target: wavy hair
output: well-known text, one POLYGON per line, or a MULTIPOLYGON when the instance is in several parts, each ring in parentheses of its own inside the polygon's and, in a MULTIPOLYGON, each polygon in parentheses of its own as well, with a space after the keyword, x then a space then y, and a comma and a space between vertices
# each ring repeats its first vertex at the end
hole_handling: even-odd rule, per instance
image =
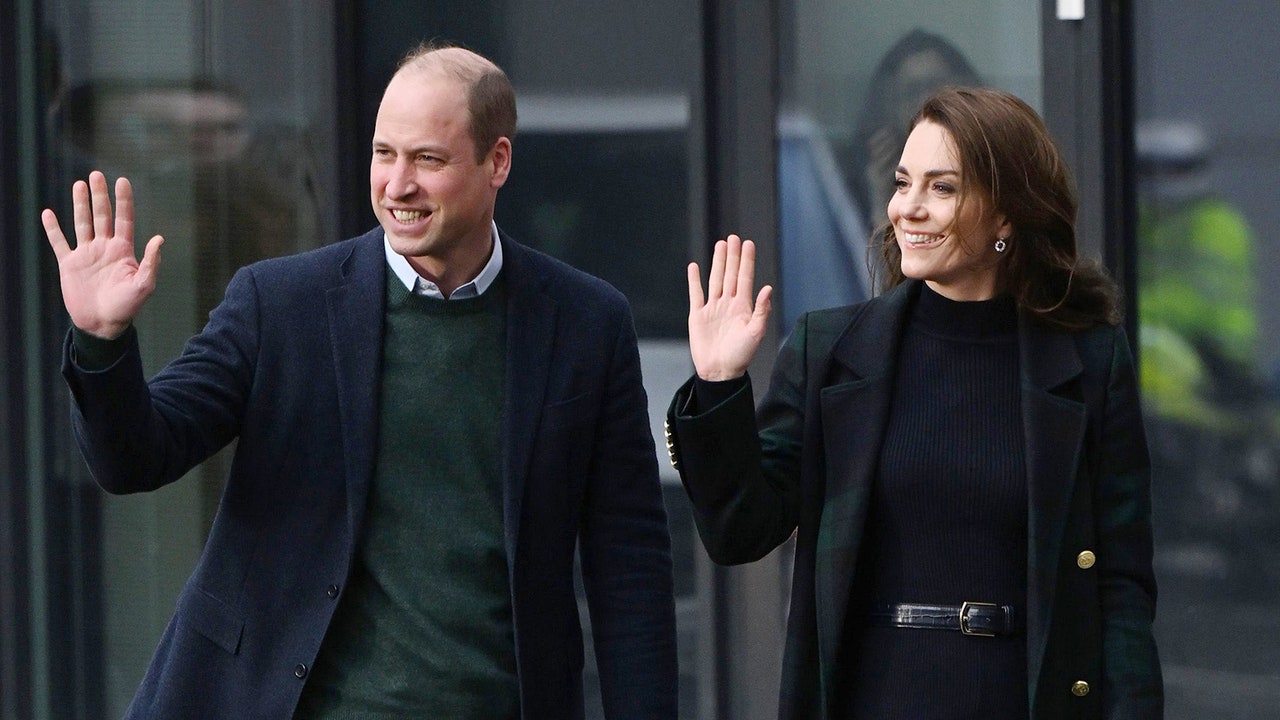
MULTIPOLYGON (((1010 93, 990 88, 946 87, 929 96, 911 122, 912 128, 926 120, 942 126, 950 136, 959 160, 962 191, 958 203, 977 202, 1006 217, 1012 229, 1007 250, 1000 256, 999 285, 1013 296, 1020 311, 1049 326, 1075 331, 1101 323, 1117 325, 1121 318, 1118 287, 1097 261, 1079 259, 1075 231, 1077 200, 1069 170, 1041 118, 1029 105, 1010 93)), ((883 277, 882 290, 902 284, 901 253, 891 224, 879 231, 883 277)))

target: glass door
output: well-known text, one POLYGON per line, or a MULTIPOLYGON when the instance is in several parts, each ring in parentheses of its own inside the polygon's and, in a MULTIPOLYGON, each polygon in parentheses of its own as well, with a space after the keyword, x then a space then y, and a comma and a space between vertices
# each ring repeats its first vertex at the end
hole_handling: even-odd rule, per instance
POLYGON ((132 697, 175 605, 175 600, 204 546, 226 473, 226 458, 218 455, 162 491, 129 497, 107 497, 90 478, 70 433, 67 391, 58 370, 61 341, 69 326, 61 304, 55 263, 38 225, 40 208, 52 207, 69 227, 71 184, 94 169, 131 179, 135 190, 137 236, 165 235, 164 263, 155 292, 136 322, 146 372, 155 373, 202 326, 236 268, 258 259, 308 249, 329 241, 338 222, 328 199, 337 194, 333 5, 293 0, 157 3, 128 0, 49 0, 21 3, 19 107, 31 109, 17 117, 23 175, 21 299, 23 329, 28 342, 25 377, 5 381, 23 389, 24 463, 2 500, 22 503, 4 510, 24 519, 25 613, 17 619, 28 653, 21 664, 33 719, 120 717, 132 697))
POLYGON ((888 219, 884 211, 893 187, 894 170, 914 111, 930 92, 946 84, 991 85, 1013 92, 1037 109, 1041 108, 1041 17, 1036 4, 1006 0, 959 4, 922 0, 848 3, 829 0, 793 0, 784 4, 780 47, 780 105, 778 121, 779 253, 781 317, 784 333, 805 311, 855 302, 873 294, 868 271, 867 240, 875 227, 888 219))
POLYGON ((1280 243, 1268 240, 1267 229, 1280 222, 1273 190, 1280 185, 1280 81, 1274 72, 1280 53, 1268 32, 1280 22, 1280 5, 1246 2, 1223 14, 1210 5, 1141 0, 1134 3, 1135 133, 1138 203, 1136 262, 1141 382, 1154 465, 1153 492, 1160 601, 1156 629, 1164 667, 1168 719, 1270 717, 1280 705, 1280 408, 1280 300, 1268 290, 1272 269, 1280 268, 1280 243), (1250 53, 1224 51, 1223 47, 1249 47, 1250 53))

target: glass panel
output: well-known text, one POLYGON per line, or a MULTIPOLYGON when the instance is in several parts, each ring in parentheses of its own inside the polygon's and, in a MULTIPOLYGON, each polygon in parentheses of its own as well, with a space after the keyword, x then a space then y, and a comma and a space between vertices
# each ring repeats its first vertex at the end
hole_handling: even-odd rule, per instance
POLYGON ((1280 22, 1280 4, 1245 3, 1224 14, 1211 5, 1143 0, 1134 4, 1139 218, 1137 251, 1140 370, 1154 466, 1153 498, 1160 600, 1156 629, 1164 667, 1168 719, 1271 717, 1280 701, 1280 466, 1280 301, 1265 289, 1271 270, 1280 267, 1280 244, 1266 240, 1265 229, 1280 222, 1273 190, 1280 185, 1280 132, 1276 125, 1280 80, 1275 73, 1280 51, 1267 32, 1280 22), (1255 48, 1247 55, 1216 50, 1202 40, 1228 37, 1233 46, 1255 48))
POLYGON ((927 0, 849 3, 832 0, 796 0, 784 4, 784 27, 781 42, 781 102, 778 144, 781 278, 779 284, 783 327, 788 330, 804 311, 854 302, 871 295, 866 259, 868 235, 883 220, 895 169, 912 113, 928 93, 944 84, 988 84, 1015 92, 1034 107, 1040 108, 1041 51, 1039 11, 1036 4, 1009 0, 990 0, 979 3, 944 3, 927 0))
MULTIPOLYGON (((40 4, 47 31, 42 41, 48 155, 40 159, 48 195, 40 201, 58 210, 65 229, 70 225, 70 185, 93 169, 131 178, 136 193, 138 237, 165 234, 164 261, 157 288, 137 322, 146 370, 150 374, 177 355, 186 339, 199 329, 237 267, 265 257, 304 250, 331 239, 321 232, 337 224, 330 198, 337 194, 332 9, 329 4, 291 0, 236 0, 214 3, 152 3, 139 0, 60 0, 40 4)), ((118 717, 125 711, 174 607, 176 597, 202 549, 226 474, 226 458, 219 455, 162 491, 124 498, 106 497, 91 483, 65 426, 66 400, 55 357, 45 357, 50 391, 61 395, 44 410, 61 433, 52 438, 48 490, 32 514, 47 516, 47 549, 35 556, 49 596, 36 604, 37 656, 52 669, 65 658, 76 667, 71 694, 61 673, 37 671, 36 706, 45 717, 118 717)), ((65 331, 65 317, 56 311, 59 334, 65 331)))

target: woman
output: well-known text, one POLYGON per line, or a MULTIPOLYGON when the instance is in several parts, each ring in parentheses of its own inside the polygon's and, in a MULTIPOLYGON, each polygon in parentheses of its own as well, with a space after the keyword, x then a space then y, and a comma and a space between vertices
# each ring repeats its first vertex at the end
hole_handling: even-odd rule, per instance
POLYGON ((797 533, 793 586, 780 706, 781 718, 1159 718, 1163 712, 1160 670, 1151 628, 1156 593, 1152 567, 1148 461, 1130 351, 1119 323, 1115 288, 1100 269, 1078 260, 1073 230, 1076 205, 1067 169, 1041 121, 1025 103, 998 90, 956 88, 939 91, 923 103, 902 153, 882 241, 886 292, 866 303, 807 314, 778 355, 770 388, 756 412, 746 369, 764 333, 772 289, 763 287, 752 306, 754 245, 732 236, 716 245, 705 300, 697 266, 690 265, 690 345, 697 376, 678 391, 668 414, 669 449, 696 510, 699 531, 713 560, 727 564, 754 561, 797 533))

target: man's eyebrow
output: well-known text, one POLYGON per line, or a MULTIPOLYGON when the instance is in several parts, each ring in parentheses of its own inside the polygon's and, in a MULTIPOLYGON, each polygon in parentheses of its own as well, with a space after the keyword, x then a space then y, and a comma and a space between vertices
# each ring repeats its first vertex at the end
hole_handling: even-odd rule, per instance
MULTIPOLYGON (((436 155, 440 155, 444 153, 444 149, 440 146, 428 144, 415 146, 405 149, 403 154, 414 155, 425 153, 436 155)), ((394 149, 393 143, 375 138, 372 141, 372 147, 394 149)))

